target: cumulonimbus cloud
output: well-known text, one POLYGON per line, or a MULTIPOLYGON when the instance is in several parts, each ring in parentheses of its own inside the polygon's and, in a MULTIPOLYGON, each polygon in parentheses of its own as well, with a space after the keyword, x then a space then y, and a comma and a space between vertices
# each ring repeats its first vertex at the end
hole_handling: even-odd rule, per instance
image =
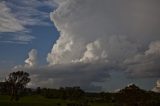
POLYGON ((157 70, 160 70, 159 63, 160 57, 159 53, 160 37, 160 30, 157 29, 160 27, 160 17, 159 13, 160 9, 159 5, 159 1, 155 0, 150 1, 148 0, 111 0, 113 1, 105 0, 56 0, 58 6, 56 10, 50 14, 51 20, 53 21, 55 26, 60 33, 60 37, 54 45, 50 53, 48 53, 47 60, 49 64, 48 66, 38 68, 31 72, 33 75, 33 81, 30 86, 37 84, 47 86, 45 85, 61 86, 73 86, 75 85, 82 86, 82 88, 91 89, 96 88, 97 90, 97 85, 93 84, 96 82, 103 82, 110 77, 109 72, 113 70, 118 71, 122 71, 127 73, 133 77, 160 77, 160 72, 157 70))
MULTIPOLYGON (((160 8, 158 7, 159 2, 155 0, 151 1, 147 0, 137 1, 139 0, 132 1, 120 0, 122 1, 116 0, 111 1, 105 0, 98 1, 96 0, 84 0, 86 1, 78 0, 64 0, 57 2, 59 5, 57 9, 51 14, 51 18, 60 34, 60 36, 56 43, 53 47, 47 58, 48 61, 51 66, 57 64, 65 64, 75 62, 87 62, 91 63, 97 61, 102 61, 106 64, 109 64, 119 68, 115 70, 124 70, 136 76, 137 70, 140 76, 159 76, 160 74, 157 70, 159 70, 159 62, 157 62, 157 58, 159 58, 159 52, 155 59, 148 56, 150 51, 154 48, 158 49, 160 37, 160 31, 156 29, 160 26, 160 17, 159 12, 160 8), (126 62, 130 59, 132 59, 138 55, 142 55, 146 52, 146 56, 139 56, 137 61, 142 62, 141 65, 145 67, 143 61, 147 61, 146 65, 149 64, 148 68, 143 69, 139 67, 139 64, 134 64, 135 66, 128 65, 126 62), (157 69, 148 73, 147 71, 152 69, 154 65, 157 69), (138 68, 139 69, 134 70, 134 67, 138 68), (152 65, 148 62, 152 61, 152 65)), ((154 53, 157 51, 153 51, 154 53)))

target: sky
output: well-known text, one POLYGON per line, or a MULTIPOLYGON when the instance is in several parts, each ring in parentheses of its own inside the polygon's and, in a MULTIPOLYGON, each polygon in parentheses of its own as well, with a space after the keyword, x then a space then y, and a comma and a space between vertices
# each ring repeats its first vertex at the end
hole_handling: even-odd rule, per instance
POLYGON ((160 91, 160 29, 159 31, 160 23, 160 2, 157 0, 104 0, 31 0, 0 0, 0 79, 3 80, 8 73, 18 70, 23 70, 30 73, 31 81, 28 85, 28 87, 46 87, 55 88, 69 86, 79 86, 83 89, 89 91, 115 91, 124 87, 129 84, 133 83, 144 89, 149 90, 160 91))

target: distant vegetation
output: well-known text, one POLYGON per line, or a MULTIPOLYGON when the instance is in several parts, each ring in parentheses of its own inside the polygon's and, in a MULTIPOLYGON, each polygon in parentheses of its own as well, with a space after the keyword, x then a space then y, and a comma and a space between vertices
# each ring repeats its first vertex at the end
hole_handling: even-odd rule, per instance
MULTIPOLYGON (((10 92, 11 88, 9 87, 13 87, 13 85, 7 82, 10 82, 9 78, 4 82, 0 82, 0 106, 27 106, 33 106, 31 105, 40 106, 160 106, 160 94, 150 91, 146 91, 141 89, 135 85, 133 84, 129 86, 128 86, 121 90, 115 93, 103 92, 95 93, 87 92, 83 91, 80 87, 66 87, 64 88, 62 87, 58 89, 44 88, 37 87, 37 89, 25 88, 25 85, 31 80, 27 78, 30 75, 24 72, 20 74, 22 75, 26 75, 22 77, 25 79, 24 82, 19 85, 13 84, 18 87, 16 87, 16 96, 15 100, 17 100, 17 94, 19 99, 20 96, 21 98, 18 102, 14 102, 10 101, 10 99, 9 94, 13 99, 13 94, 10 92)), ((19 77, 18 75, 17 78, 19 77)))

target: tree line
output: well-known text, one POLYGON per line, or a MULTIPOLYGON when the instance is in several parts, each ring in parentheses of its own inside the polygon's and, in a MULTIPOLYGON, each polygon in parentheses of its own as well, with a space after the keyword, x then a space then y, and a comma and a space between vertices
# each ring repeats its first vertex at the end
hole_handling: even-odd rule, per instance
POLYGON ((160 106, 160 93, 156 93, 151 91, 146 91, 142 89, 141 89, 135 85, 134 84, 126 87, 123 89, 119 91, 114 93, 108 92, 86 92, 79 87, 60 87, 59 89, 47 88, 43 88, 37 87, 36 89, 30 88, 26 88, 27 83, 32 80, 29 77, 29 73, 22 71, 16 71, 18 72, 13 72, 9 74, 6 78, 4 82, 0 82, 0 95, 9 95, 11 96, 10 100, 13 101, 18 101, 20 97, 26 96, 39 95, 49 99, 60 99, 74 101, 78 101, 81 103, 87 104, 90 103, 94 102, 98 103, 110 103, 115 105, 116 106, 160 106))

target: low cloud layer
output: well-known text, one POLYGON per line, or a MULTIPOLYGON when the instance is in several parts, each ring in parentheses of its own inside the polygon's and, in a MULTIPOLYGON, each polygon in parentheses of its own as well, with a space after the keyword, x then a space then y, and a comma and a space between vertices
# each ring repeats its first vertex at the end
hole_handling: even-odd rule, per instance
POLYGON ((97 67, 97 64, 84 64, 80 63, 82 64, 61 64, 53 66, 47 67, 49 66, 38 68, 26 69, 31 75, 31 80, 32 78, 31 84, 30 82, 29 87, 35 87, 39 86, 44 87, 49 87, 54 88, 70 86, 82 86, 80 87, 86 90, 94 91, 101 90, 101 86, 97 86, 94 82, 104 82, 109 76, 109 75, 106 71, 107 69, 100 64, 99 63, 99 67, 97 67), (102 71, 97 71, 99 69, 102 71))

